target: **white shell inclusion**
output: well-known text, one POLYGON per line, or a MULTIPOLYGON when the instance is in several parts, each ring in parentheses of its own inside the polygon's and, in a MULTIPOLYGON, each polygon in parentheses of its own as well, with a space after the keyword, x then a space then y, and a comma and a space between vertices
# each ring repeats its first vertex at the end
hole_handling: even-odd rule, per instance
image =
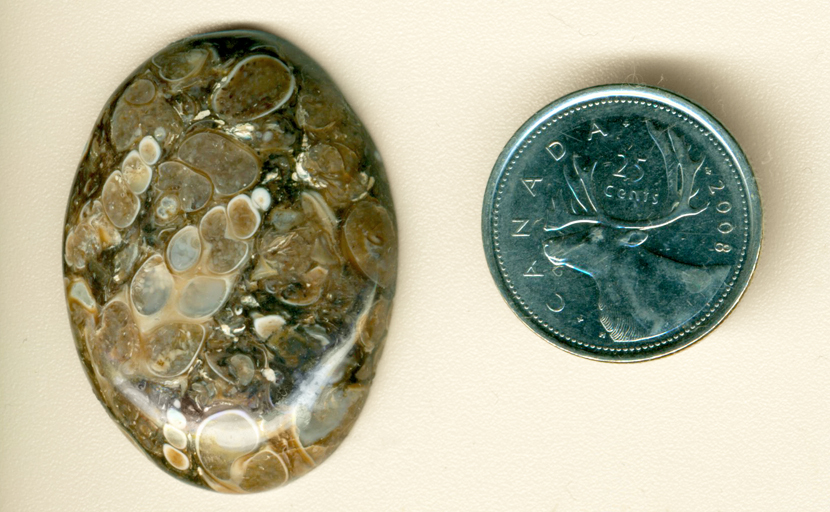
POLYGON ((69 297, 79 303, 89 311, 93 312, 97 309, 97 305, 86 282, 82 280, 78 280, 73 283, 70 290, 69 297))
POLYGON ((258 317, 253 320, 254 330, 259 337, 264 340, 268 338, 273 334, 281 330, 286 323, 286 321, 282 316, 274 314, 275 315, 269 315, 258 317))
POLYGON ((177 409, 172 408, 167 410, 166 417, 168 423, 179 429, 185 429, 187 425, 187 421, 181 411, 177 409))
POLYGON ((266 211, 270 208, 272 200, 271 196, 268 190, 262 187, 256 187, 251 193, 251 199, 254 204, 258 209, 262 211, 266 211))
POLYGON ((173 271, 178 272, 184 272, 190 269, 198 262, 201 255, 202 246, 198 228, 191 225, 183 228, 172 237, 168 245, 166 254, 168 263, 173 271))

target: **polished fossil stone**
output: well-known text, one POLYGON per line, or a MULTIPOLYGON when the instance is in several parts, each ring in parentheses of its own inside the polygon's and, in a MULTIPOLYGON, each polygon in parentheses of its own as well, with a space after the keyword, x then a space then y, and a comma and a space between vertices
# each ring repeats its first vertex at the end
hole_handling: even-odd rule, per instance
POLYGON ((392 204, 381 160, 367 132, 324 71, 296 47, 272 35, 255 31, 231 31, 200 35, 174 43, 141 65, 117 90, 103 110, 90 139, 72 187, 65 224, 64 274, 71 326, 81 358, 95 392, 117 424, 160 467, 190 483, 224 492, 254 492, 277 487, 309 471, 331 454, 349 432, 367 397, 387 330, 396 276, 396 232, 392 204))

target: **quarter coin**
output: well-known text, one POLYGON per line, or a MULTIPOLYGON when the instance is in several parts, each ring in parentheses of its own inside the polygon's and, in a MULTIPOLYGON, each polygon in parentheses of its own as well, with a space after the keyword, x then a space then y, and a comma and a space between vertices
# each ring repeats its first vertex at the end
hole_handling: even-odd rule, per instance
POLYGON ((497 160, 487 185, 482 216, 483 241, 490 271, 506 302, 525 324, 549 342, 569 352, 592 359, 610 361, 642 361, 666 355, 690 345, 712 331, 736 305, 745 290, 756 265, 762 236, 760 199, 752 170, 736 141, 714 117, 689 100, 665 90, 637 85, 609 85, 582 90, 551 103, 528 120, 512 137, 497 160))

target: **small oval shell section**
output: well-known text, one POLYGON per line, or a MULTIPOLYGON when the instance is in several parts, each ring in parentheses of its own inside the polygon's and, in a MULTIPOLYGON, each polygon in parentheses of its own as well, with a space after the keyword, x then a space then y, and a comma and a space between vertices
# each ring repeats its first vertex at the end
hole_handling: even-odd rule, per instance
POLYGON ((180 450, 187 448, 187 436, 183 431, 168 423, 163 426, 163 433, 164 437, 167 442, 174 447, 180 450))
POLYGON ((228 289, 226 281, 222 279, 204 276, 198 276, 192 280, 187 284, 182 292, 179 302, 179 311, 188 318, 199 318, 208 316, 214 314, 223 304, 227 295, 228 289))
POLYGON ((344 224, 342 237, 345 251, 358 268, 368 277, 381 286, 388 286, 394 279, 396 272, 396 239, 393 223, 387 211, 379 203, 372 201, 362 201, 353 208, 344 224))
POLYGON ((171 239, 166 252, 167 260, 172 270, 176 272, 184 272, 191 269, 198 262, 201 255, 201 241, 198 230, 195 226, 186 226, 176 233, 171 239))
POLYGON ((146 104, 153 100, 156 92, 156 88, 152 81, 145 79, 138 79, 129 86, 125 91, 123 97, 125 101, 134 105, 141 105, 146 104))
POLYGON ((135 194, 140 194, 146 191, 150 184, 152 177, 152 170, 140 156, 139 151, 132 150, 125 158, 122 164, 122 176, 129 189, 135 194))
POLYGON ((130 288, 130 295, 133 305, 140 314, 148 316, 161 311, 167 303, 173 289, 173 279, 164 263, 163 257, 155 255, 147 260, 136 273, 130 288))
POLYGON ((181 451, 166 443, 163 447, 163 454, 168 463, 176 469, 182 471, 187 470, 190 466, 190 461, 186 455, 181 451))
POLYGON ((200 231, 205 240, 209 242, 215 242, 224 238, 227 230, 227 217, 225 208, 221 206, 216 206, 208 211, 203 217, 200 223, 200 231))
POLYGON ((157 56, 153 59, 153 63, 159 68, 159 73, 162 78, 171 82, 178 82, 195 74, 204 66, 209 54, 207 50, 199 48, 183 51, 162 54, 157 56))
POLYGON ((238 121, 244 121, 256 119, 276 110, 288 101, 294 90, 295 84, 293 75, 285 64, 276 58, 265 55, 254 55, 243 60, 236 65, 223 83, 214 94, 212 102, 213 109, 219 116, 238 121))
POLYGON ((234 194, 243 190, 252 184, 259 175, 260 169, 258 160, 254 154, 240 144, 222 135, 212 132, 201 132, 190 136, 184 140, 178 151, 179 159, 196 169, 203 171, 210 177, 217 194, 222 195, 234 194))
POLYGON ((212 189, 210 181, 204 176, 196 172, 179 162, 171 161, 160 164, 158 168, 158 185, 161 190, 168 191, 175 191, 183 211, 190 212, 199 210, 205 206, 211 197, 212 189))
POLYGON ((196 438, 197 453, 204 467, 215 477, 222 480, 229 480, 231 476, 231 466, 236 459, 255 450, 260 442, 259 430, 251 417, 242 410, 227 410, 215 414, 207 419, 200 425, 196 438))
POLYGON ((166 134, 170 135, 180 132, 182 127, 182 120, 173 106, 163 95, 156 94, 144 104, 135 104, 128 101, 135 98, 132 89, 128 89, 115 106, 110 119, 110 137, 117 151, 123 151, 128 149, 136 142, 140 141, 145 135, 166 134))
POLYGON ((125 303, 118 299, 109 303, 104 309, 101 316, 101 326, 97 333, 97 340, 92 354, 94 359, 100 364, 106 362, 117 365, 127 362, 138 350, 139 340, 139 332, 129 308, 125 303))
POLYGON ((161 155, 161 147, 154 137, 147 135, 139 143, 139 147, 138 151, 141 158, 146 164, 153 165, 158 161, 161 155))
POLYGON ((101 195, 105 213, 115 227, 120 228, 125 228, 131 225, 138 215, 140 208, 140 203, 120 171, 113 171, 105 183, 101 195))
POLYGON ((147 356, 149 369, 156 375, 167 378, 178 376, 186 371, 191 365, 205 337, 205 328, 201 325, 182 323, 172 323, 161 326, 153 331, 149 336, 146 343, 147 356))
POLYGON ((240 488, 247 492, 262 491, 276 487, 286 482, 289 476, 289 471, 285 463, 279 455, 271 450, 263 449, 255 454, 241 457, 232 465, 232 476, 240 480, 240 488))
POLYGON ((209 250, 207 266, 213 272, 219 274, 225 274, 234 271, 244 262, 248 255, 248 247, 245 243, 235 240, 227 238, 223 238, 213 243, 209 250))
POLYGON ((231 231, 233 235, 241 239, 245 239, 249 238, 257 231, 261 220, 260 215, 251 199, 246 195, 242 194, 234 198, 228 203, 227 212, 229 218, 231 231))

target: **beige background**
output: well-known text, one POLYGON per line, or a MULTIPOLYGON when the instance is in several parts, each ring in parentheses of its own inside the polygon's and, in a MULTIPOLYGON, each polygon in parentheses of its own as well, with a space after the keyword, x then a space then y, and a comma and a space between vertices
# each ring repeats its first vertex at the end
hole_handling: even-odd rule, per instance
POLYGON ((826 2, 691 1, 589 2, 373 2, 181 1, 31 3, 4 0, 0 12, 0 511, 436 510, 631 511, 830 511, 830 346, 827 329, 830 250, 830 100, 830 9, 826 2), (114 426, 92 394, 70 338, 61 282, 61 226, 70 183, 95 118, 112 91, 140 62, 171 41, 199 31, 249 25, 278 33, 299 45, 331 73, 370 130, 386 162, 400 222, 399 292, 387 347, 370 401, 350 437, 326 464, 286 488, 254 496, 223 496, 184 485, 154 467, 114 426), (705 106, 732 131, 753 164, 763 199, 766 238, 755 280, 733 315, 706 340, 667 358, 631 366, 586 361, 550 346, 524 327, 503 302, 489 276, 482 250, 479 219, 485 182, 504 143, 529 116, 555 98, 587 85, 634 80, 670 88, 705 106))

